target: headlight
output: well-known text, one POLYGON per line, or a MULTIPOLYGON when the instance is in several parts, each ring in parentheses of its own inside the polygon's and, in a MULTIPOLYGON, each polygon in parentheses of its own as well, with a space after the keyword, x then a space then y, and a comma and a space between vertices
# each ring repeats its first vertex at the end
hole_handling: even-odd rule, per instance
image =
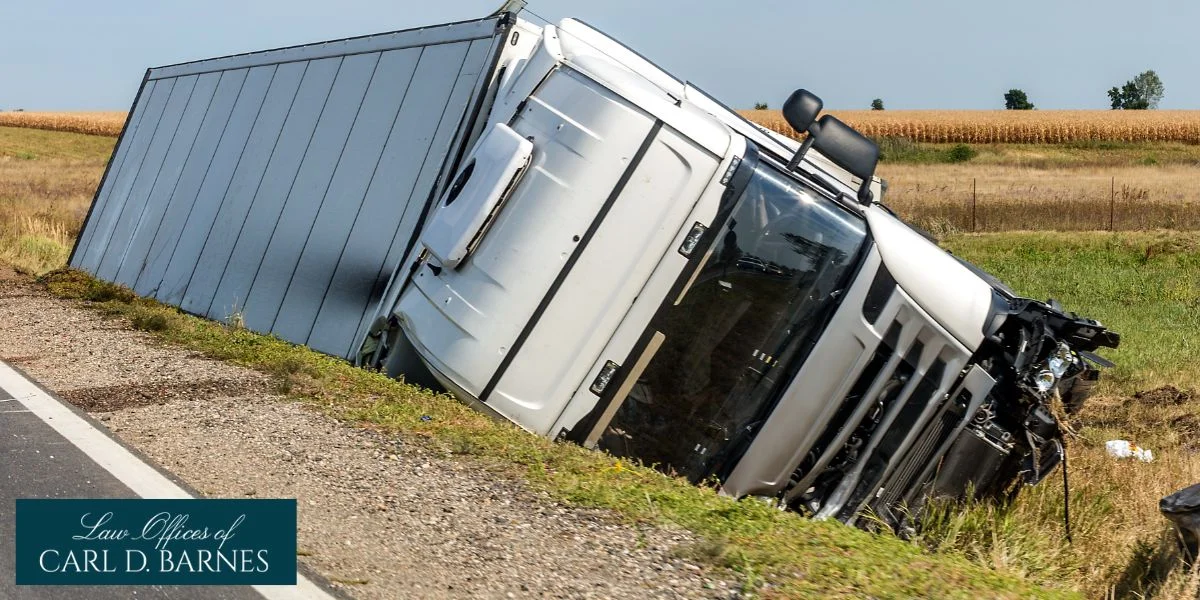
POLYGON ((1060 378, 1066 371, 1068 363, 1061 357, 1056 355, 1049 358, 1048 365, 1049 372, 1056 378, 1060 378))
POLYGON ((1059 379, 1063 376, 1074 361, 1074 358, 1070 349, 1065 343, 1060 343, 1057 352, 1048 359, 1047 364, 1048 369, 1055 379, 1059 379))
POLYGON ((1054 386, 1059 377, 1049 370, 1044 370, 1037 373, 1034 377, 1034 382, 1035 386, 1040 392, 1045 393, 1049 391, 1054 386))

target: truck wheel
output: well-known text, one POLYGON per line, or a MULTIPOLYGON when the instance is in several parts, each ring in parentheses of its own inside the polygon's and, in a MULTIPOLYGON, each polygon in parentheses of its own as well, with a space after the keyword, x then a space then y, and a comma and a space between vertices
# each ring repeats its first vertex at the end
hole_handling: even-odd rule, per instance
POLYGON ((407 339, 403 331, 397 327, 388 332, 389 341, 387 355, 385 359, 384 371, 389 377, 402 380, 407 383, 429 389, 437 393, 446 391, 421 360, 415 348, 407 339))

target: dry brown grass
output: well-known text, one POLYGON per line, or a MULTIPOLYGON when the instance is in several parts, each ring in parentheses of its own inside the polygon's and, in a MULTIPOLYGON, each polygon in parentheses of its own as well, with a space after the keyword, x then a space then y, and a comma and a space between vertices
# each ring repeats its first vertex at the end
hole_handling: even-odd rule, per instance
POLYGON ((120 134, 127 116, 126 112, 111 111, 107 112, 0 112, 0 126, 38 129, 114 137, 120 134))
POLYGON ((970 163, 952 164, 885 164, 878 169, 889 185, 884 201, 904 218, 935 233, 972 230, 972 198, 975 198, 975 231, 1044 230, 1101 230, 1110 228, 1110 209, 1113 229, 1120 230, 1178 229, 1189 230, 1200 229, 1200 169, 1186 166, 1150 166, 1099 168, 1064 168, 1040 169, 970 163))
MULTIPOLYGON (((1200 479, 1200 455, 1169 445, 1152 435, 1135 438, 1139 444, 1154 448, 1156 460, 1151 463, 1115 459, 1107 455, 1102 444, 1107 436, 1091 429, 1085 439, 1072 440, 1068 449, 1070 472, 1072 544, 1066 542, 1062 509, 1063 490, 1059 473, 1035 488, 1026 488, 1009 510, 980 505, 964 512, 959 506, 939 507, 938 533, 929 540, 942 551, 962 551, 978 563, 1049 583, 1066 581, 1089 598, 1153 598, 1159 600, 1194 600, 1200 577, 1182 570, 1174 531, 1157 509, 1159 499, 1200 479)), ((1123 427, 1118 434, 1128 440, 1129 429, 1123 427)), ((1166 424, 1160 422, 1153 425, 1160 433, 1166 424)))
POLYGON ((64 265, 91 202, 93 193, 104 167, 104 162, 54 159, 42 161, 23 161, 0 157, 0 261, 8 262, 20 271, 36 274, 41 274, 64 265))
POLYGON ((1027 555, 1037 552, 1044 565, 1042 576, 1060 569, 1063 577, 1074 579, 1087 597, 1147 597, 1183 600, 1195 599, 1198 578, 1178 568, 1179 553, 1173 529, 1158 511, 1158 499, 1200 480, 1200 456, 1195 449, 1200 440, 1200 402, 1189 397, 1180 404, 1164 404, 1152 395, 1146 400, 1111 397, 1094 399, 1074 425, 1084 432, 1068 444, 1071 484, 1072 544, 1062 544, 1062 486, 1058 477, 1035 488, 1026 489, 1008 514, 1001 517, 1011 522, 999 528, 1004 540, 970 550, 982 554, 981 561, 994 567, 1019 571, 1030 564, 1027 555), (1129 439, 1156 452, 1152 463, 1113 459, 1103 448, 1108 439, 1129 439), (1185 422, 1193 424, 1190 430, 1179 426, 1185 422))
MULTIPOLYGON (((1200 111, 1174 110, 1124 111, 1102 110, 1046 110, 1024 111, 990 110, 974 111, 934 110, 886 111, 832 111, 830 112, 865 135, 878 138, 890 137, 910 139, 919 142, 946 143, 1058 143, 1084 141, 1108 141, 1141 142, 1146 141, 1200 143, 1200 111)), ((740 112, 752 120, 776 131, 795 137, 794 133, 776 110, 748 110, 740 112)))
POLYGON ((112 144, 111 138, 94 138, 51 132, 0 128, 0 262, 7 262, 20 271, 40 274, 63 266, 81 226, 105 166, 112 144))

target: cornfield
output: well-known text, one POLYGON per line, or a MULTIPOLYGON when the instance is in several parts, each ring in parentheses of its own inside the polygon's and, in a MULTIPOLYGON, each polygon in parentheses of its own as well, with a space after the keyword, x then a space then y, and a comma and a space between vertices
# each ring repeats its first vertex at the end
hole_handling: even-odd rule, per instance
MULTIPOLYGON (((1200 143, 1200 111, 1186 110, 1151 110, 1115 111, 1111 110, 959 111, 916 110, 912 111, 829 111, 866 136, 877 138, 906 138, 917 142, 938 143, 1062 143, 1095 141, 1112 142, 1165 142, 1200 143)), ((797 137, 777 110, 747 110, 740 112, 746 117, 768 128, 792 137, 797 137)))
POLYGON ((126 118, 127 112, 17 112, 0 112, 0 127, 19 127, 115 137, 120 134, 126 118))
MULTIPOLYGON (((938 143, 1058 143, 1081 142, 1176 142, 1200 144, 1200 111, 1181 110, 1121 111, 1101 110, 997 111, 953 111, 917 110, 913 111, 829 111, 865 135, 877 138, 906 138, 917 142, 938 143)), ((23 127, 117 137, 127 116, 125 112, 0 112, 0 126, 23 127)), ((745 110, 741 114, 761 125, 793 137, 797 137, 777 110, 745 110)))

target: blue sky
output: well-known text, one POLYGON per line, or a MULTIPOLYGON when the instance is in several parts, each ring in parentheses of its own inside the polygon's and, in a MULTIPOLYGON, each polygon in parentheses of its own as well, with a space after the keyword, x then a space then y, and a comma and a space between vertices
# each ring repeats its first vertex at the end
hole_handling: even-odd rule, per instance
MULTIPOLYGON (((1194 29, 1200 21, 1200 1, 1026 0, 889 2, 880 0, 718 2, 706 0, 532 0, 529 9, 550 20, 574 15, 606 31, 679 76, 697 84, 732 106, 745 107, 760 101, 776 106, 796 87, 805 87, 821 95, 829 108, 864 108, 877 96, 891 109, 966 109, 1003 108, 1002 94, 1011 87, 1023 88, 1039 108, 1107 108, 1106 90, 1151 67, 1159 73, 1167 89, 1161 108, 1200 108, 1200 54, 1194 29)), ((204 2, 43 0, 5 9, 0 29, 0 109, 127 110, 146 67, 229 54, 480 17, 493 11, 501 0, 445 0, 438 2, 403 0, 209 0, 204 2)))

